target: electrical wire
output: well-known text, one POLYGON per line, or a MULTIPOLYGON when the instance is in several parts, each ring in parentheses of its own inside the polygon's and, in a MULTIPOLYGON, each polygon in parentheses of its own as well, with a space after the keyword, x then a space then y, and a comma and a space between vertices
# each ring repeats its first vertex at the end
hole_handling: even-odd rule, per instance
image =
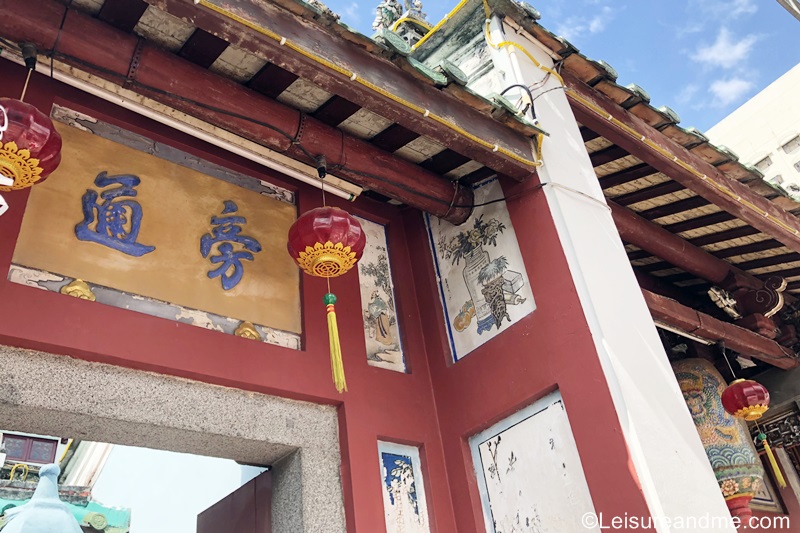
POLYGON ((65 10, 63 14, 54 44, 52 52, 49 57, 50 59, 50 78, 53 79, 54 77, 54 59, 53 57, 57 49, 65 22, 71 6, 73 1, 74 0, 69 0, 65 7, 65 10))
MULTIPOLYGON (((513 84, 504 89, 499 95, 503 96, 510 90, 515 88, 519 88, 523 89, 526 93, 529 99, 528 101, 532 115, 532 118, 535 119, 536 115, 535 110, 533 106, 534 99, 532 95, 531 89, 527 86, 523 84, 513 84)), ((527 110, 526 109, 523 113, 527 110)))

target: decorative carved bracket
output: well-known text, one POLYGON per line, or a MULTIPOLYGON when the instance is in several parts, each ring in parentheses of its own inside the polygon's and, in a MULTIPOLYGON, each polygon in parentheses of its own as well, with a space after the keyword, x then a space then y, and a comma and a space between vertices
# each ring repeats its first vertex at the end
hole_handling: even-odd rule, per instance
POLYGON ((736 318, 728 308, 732 306, 732 310, 742 316, 736 320, 736 324, 756 332, 768 338, 773 339, 777 338, 782 331, 771 317, 780 311, 785 303, 783 293, 787 285, 786 279, 776 276, 771 276, 762 284, 752 278, 746 277, 737 272, 731 272, 720 285, 727 292, 723 296, 732 296, 735 305, 726 300, 722 305, 709 293, 712 299, 731 316, 736 318))

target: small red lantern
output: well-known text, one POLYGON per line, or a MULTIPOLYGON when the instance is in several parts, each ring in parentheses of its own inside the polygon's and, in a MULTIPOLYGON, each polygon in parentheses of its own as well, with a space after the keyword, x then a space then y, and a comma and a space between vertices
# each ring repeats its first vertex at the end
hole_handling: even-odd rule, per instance
POLYGON ((19 100, 14 99, 0 98, 0 175, 14 181, 11 185, 0 185, 0 191, 6 191, 22 189, 44 181, 60 164, 61 158, 62 139, 49 118, 35 107, 19 100))
MULTIPOLYGON (((748 421, 753 421, 762 417, 769 407, 770 397, 768 390, 761 384, 752 380, 736 379, 723 391, 721 398, 724 409, 733 416, 748 421)), ((761 442, 775 475, 775 479, 781 487, 786 487, 786 483, 768 442, 767 435, 760 430, 756 440, 761 442)))
POLYGON ((754 380, 737 379, 730 384, 722 393, 722 402, 725 409, 729 414, 738 418, 743 418, 748 421, 752 421, 758 419, 768 410, 770 399, 769 393, 765 387, 754 380))
MULTIPOLYGON (((328 278, 337 277, 349 271, 361 259, 366 243, 366 236, 359 222, 345 211, 334 207, 320 207, 307 212, 300 216, 289 229, 287 249, 291 256, 302 270, 312 276, 328 278)), ((329 291, 322 300, 326 303, 333 379, 339 393, 347 390, 335 311, 336 296, 329 291)))

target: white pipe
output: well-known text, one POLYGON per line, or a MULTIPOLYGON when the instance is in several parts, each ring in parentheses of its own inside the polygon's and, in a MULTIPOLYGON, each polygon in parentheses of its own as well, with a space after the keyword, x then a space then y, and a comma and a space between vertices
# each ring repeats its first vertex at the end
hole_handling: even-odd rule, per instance
MULTIPOLYGON (((262 165, 349 201, 354 201, 360 192, 349 192, 322 182, 318 179, 286 166, 262 155, 246 149, 202 131, 194 127, 146 107, 121 96, 70 76, 55 69, 53 75, 55 79, 71 86, 158 122, 225 150, 262 165)), ((37 71, 49 76, 49 68, 40 61, 37 66, 37 71)), ((8 55, 4 52, 1 56, 11 59, 8 55)))

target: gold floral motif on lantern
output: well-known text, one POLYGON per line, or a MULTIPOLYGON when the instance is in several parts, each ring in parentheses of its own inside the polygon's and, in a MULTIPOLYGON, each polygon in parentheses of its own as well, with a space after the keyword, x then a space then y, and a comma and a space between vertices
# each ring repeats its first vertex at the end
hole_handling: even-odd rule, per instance
POLYGON ((313 246, 307 246, 305 250, 300 252, 299 256, 296 260, 301 269, 309 275, 328 278, 340 276, 348 271, 356 264, 357 260, 355 252, 351 252, 350 246, 344 246, 340 243, 333 244, 330 240, 324 244, 318 242, 313 246))
POLYGON ((13 186, 0 186, 0 191, 8 191, 22 189, 30 187, 40 180, 40 176, 43 170, 39 165, 39 159, 31 158, 30 150, 24 149, 19 149, 17 145, 14 141, 10 141, 4 144, 0 141, 0 174, 14 180, 13 186))
POLYGON ((763 414, 767 411, 769 407, 768 405, 756 404, 756 405, 744 407, 732 414, 738 418, 742 418, 748 421, 752 421, 761 418, 763 414))

